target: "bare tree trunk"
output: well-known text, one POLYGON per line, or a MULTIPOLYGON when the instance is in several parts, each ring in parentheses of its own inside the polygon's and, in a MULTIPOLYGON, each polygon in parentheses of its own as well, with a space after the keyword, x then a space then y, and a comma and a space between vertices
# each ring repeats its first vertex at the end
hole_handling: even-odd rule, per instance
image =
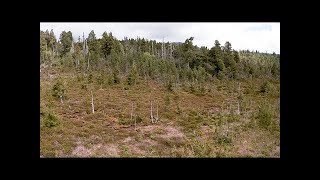
POLYGON ((89 70, 89 56, 88 59, 88 63, 87 70, 89 70))
POLYGON ((153 42, 152 40, 152 55, 154 55, 153 42))
POLYGON ((164 37, 163 39, 162 44, 161 48, 162 46, 161 51, 161 58, 164 58, 164 37))
POLYGON ((237 114, 239 115, 240 114, 240 110, 239 101, 238 102, 238 107, 237 114))
POLYGON ((131 119, 132 121, 133 111, 133 104, 132 102, 132 108, 131 115, 131 119))
POLYGON ((166 58, 166 44, 164 42, 164 58, 166 58))
POLYGON ((152 100, 151 103, 151 111, 150 109, 151 117, 150 115, 152 123, 154 123, 153 120, 152 107, 152 100))
POLYGON ((156 119, 156 123, 159 119, 158 114, 158 101, 157 103, 157 117, 154 119, 156 119))
POLYGON ((170 43, 170 60, 172 57, 172 43, 170 43))
POLYGON ((60 98, 61 102, 63 105, 63 100, 61 95, 60 98))
POLYGON ((91 89, 92 101, 92 113, 94 113, 94 101, 92 91, 91 89))

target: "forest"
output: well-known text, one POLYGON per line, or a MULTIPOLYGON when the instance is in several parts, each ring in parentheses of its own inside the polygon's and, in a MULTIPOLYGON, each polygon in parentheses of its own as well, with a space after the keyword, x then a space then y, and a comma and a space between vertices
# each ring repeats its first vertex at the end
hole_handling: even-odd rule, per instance
POLYGON ((97 38, 94 29, 87 35, 74 39, 71 31, 64 31, 57 37, 52 30, 40 31, 40 157, 280 157, 280 54, 245 50, 234 51, 230 42, 221 42, 213 39, 214 47, 198 47, 192 42, 196 37, 191 37, 182 42, 160 42, 142 37, 117 39, 111 32, 104 32, 101 38, 97 38))

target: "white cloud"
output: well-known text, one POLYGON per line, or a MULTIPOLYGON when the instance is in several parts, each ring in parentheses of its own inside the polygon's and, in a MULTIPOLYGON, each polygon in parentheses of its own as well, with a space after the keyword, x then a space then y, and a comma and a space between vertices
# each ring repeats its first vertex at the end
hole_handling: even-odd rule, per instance
POLYGON ((86 37, 92 29, 94 31, 99 39, 104 31, 110 32, 119 39, 122 39, 126 36, 130 38, 143 37, 147 39, 153 39, 159 41, 164 37, 166 41, 183 42, 188 38, 192 36, 194 37, 194 44, 198 46, 206 46, 210 48, 214 45, 214 41, 217 40, 223 45, 227 40, 231 43, 233 48, 237 50, 257 50, 261 52, 267 52, 271 53, 273 52, 280 53, 280 23, 40 23, 40 30, 49 30, 53 29, 56 36, 58 39, 60 34, 63 30, 70 31, 73 33, 74 40, 78 40, 78 36, 82 36, 83 31, 86 37))

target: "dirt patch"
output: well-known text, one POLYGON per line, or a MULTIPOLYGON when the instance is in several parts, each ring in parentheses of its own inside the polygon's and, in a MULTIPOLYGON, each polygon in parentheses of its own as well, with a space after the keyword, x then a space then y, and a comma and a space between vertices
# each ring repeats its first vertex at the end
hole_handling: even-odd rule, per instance
POLYGON ((132 139, 131 137, 128 137, 126 138, 121 142, 126 143, 127 143, 133 140, 132 139))
POLYGON ((280 157, 280 146, 276 146, 270 154, 270 157, 280 157))
POLYGON ((137 144, 131 144, 126 147, 128 147, 130 152, 132 153, 130 154, 137 155, 145 155, 146 153, 146 151, 145 151, 140 148, 139 147, 137 144))
POLYGON ((209 109, 209 113, 211 114, 215 114, 221 112, 221 108, 219 107, 211 107, 213 108, 209 109))
POLYGON ((164 134, 159 135, 159 137, 166 139, 175 138, 181 139, 185 138, 185 136, 179 129, 172 126, 168 126, 163 129, 167 132, 164 134))
POLYGON ((117 146, 113 144, 106 144, 108 145, 101 146, 100 145, 99 150, 102 151, 102 155, 101 153, 102 156, 115 157, 119 157, 119 150, 117 146))
POLYGON ((73 151, 72 154, 73 155, 77 157, 90 157, 92 155, 92 151, 89 149, 88 149, 82 145, 77 146, 73 151))
POLYGON ((143 139, 145 140, 141 141, 141 144, 144 146, 156 146, 158 143, 155 141, 151 139, 143 139))
POLYGON ((238 152, 240 156, 252 156, 255 154, 252 152, 253 150, 249 144, 246 140, 242 141, 241 143, 237 144, 238 151, 236 152, 238 152))
POLYGON ((260 157, 279 157, 280 155, 280 148, 279 146, 275 146, 275 142, 266 135, 265 133, 261 132, 251 131, 253 132, 248 132, 240 135, 233 141, 236 152, 239 156, 260 157))
POLYGON ((105 145, 100 144, 94 145, 90 148, 87 148, 82 145, 78 145, 71 154, 77 157, 90 157, 95 156, 112 157, 119 157, 119 150, 116 145, 112 144, 107 144, 105 145))
POLYGON ((211 136, 209 135, 213 133, 212 129, 208 126, 201 126, 200 129, 203 135, 206 136, 211 136))
POLYGON ((144 133, 156 132, 157 131, 160 129, 161 129, 163 128, 159 125, 149 125, 141 127, 140 126, 139 130, 144 133))

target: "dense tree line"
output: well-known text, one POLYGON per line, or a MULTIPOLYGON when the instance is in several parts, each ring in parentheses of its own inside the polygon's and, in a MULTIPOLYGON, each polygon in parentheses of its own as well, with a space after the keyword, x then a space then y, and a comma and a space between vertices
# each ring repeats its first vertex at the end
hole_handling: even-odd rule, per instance
POLYGON ((216 39, 213 47, 209 49, 206 47, 198 47, 193 44, 194 37, 187 38, 184 43, 163 42, 159 42, 138 37, 135 39, 126 37, 122 40, 119 40, 113 36, 111 32, 104 32, 101 38, 97 39, 93 29, 87 36, 79 37, 76 42, 73 38, 72 32, 63 31, 57 40, 52 30, 44 32, 40 30, 40 64, 60 65, 85 72, 92 71, 104 71, 118 75, 120 74, 128 76, 128 84, 133 84, 135 76, 146 79, 153 79, 159 82, 165 82, 170 81, 178 83, 188 81, 203 82, 211 79, 215 77, 219 79, 234 79, 254 77, 260 77, 279 78, 280 74, 280 55, 274 53, 272 54, 243 50, 239 52, 233 49, 231 43, 227 41, 223 46, 216 39))

